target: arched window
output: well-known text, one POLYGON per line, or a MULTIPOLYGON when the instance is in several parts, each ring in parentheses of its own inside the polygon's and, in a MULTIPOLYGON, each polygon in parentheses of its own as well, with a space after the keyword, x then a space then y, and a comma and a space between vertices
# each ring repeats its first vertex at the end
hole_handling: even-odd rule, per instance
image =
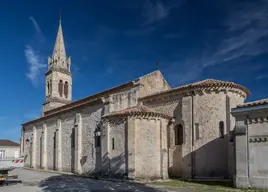
POLYGON ((175 145, 182 145, 183 143, 183 127, 180 123, 179 125, 176 125, 175 128, 175 145))
POLYGON ((63 89, 63 83, 61 79, 58 84, 58 90, 60 97, 62 97, 63 89))
POLYGON ((224 123, 225 122, 221 121, 219 123, 219 132, 220 136, 219 134, 220 138, 224 138, 224 123))
POLYGON ((64 94, 67 99, 68 96, 68 82, 66 81, 64 85, 64 94))

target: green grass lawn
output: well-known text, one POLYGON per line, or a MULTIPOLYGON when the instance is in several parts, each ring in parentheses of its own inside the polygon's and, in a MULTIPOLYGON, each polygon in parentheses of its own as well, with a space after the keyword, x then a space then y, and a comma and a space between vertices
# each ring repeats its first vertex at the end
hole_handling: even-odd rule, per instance
POLYGON ((264 190, 244 189, 237 189, 233 187, 233 185, 232 181, 193 181, 191 182, 173 179, 166 181, 159 181, 151 183, 153 185, 157 185, 169 187, 183 188, 185 189, 187 188, 192 189, 193 192, 221 192, 227 191, 230 192, 246 192, 244 191, 253 192, 268 192, 268 190, 264 190))

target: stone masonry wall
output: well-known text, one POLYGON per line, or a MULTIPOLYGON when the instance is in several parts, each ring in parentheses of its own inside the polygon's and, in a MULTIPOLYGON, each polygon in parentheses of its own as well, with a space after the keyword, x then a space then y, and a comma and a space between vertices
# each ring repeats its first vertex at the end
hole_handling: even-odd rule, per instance
POLYGON ((126 136, 125 138, 126 132, 126 125, 125 121, 118 121, 120 122, 110 124, 109 138, 108 151, 109 151, 110 163, 111 171, 113 175, 123 176, 127 173, 126 166, 127 162, 125 161, 127 160, 126 153, 127 152, 126 145, 126 136), (114 149, 113 146, 113 139, 114 141, 114 149))
POLYGON ((55 166, 55 162, 54 145, 54 134, 56 130, 56 118, 55 120, 54 118, 47 121, 46 121, 48 133, 47 131, 47 161, 47 166, 49 170, 53 170, 55 166))
POLYGON ((211 92, 204 92, 203 95, 196 95, 194 98, 194 112, 195 134, 194 148, 195 150, 194 158, 195 164, 195 169, 194 167, 196 177, 208 177, 227 176, 228 172, 227 168, 228 164, 228 139, 225 135, 224 138, 220 138, 220 129, 219 125, 220 121, 224 121, 224 134, 226 135, 227 131, 226 130, 226 96, 224 92, 217 92, 219 93, 211 92), (199 136, 196 136, 197 132, 198 132, 199 132, 199 136), (198 131, 195 129, 199 129, 198 131))
MULTIPOLYGON (((67 172, 71 172, 74 171, 75 167, 75 149, 73 145, 72 147, 72 140, 74 136, 74 131, 75 125, 74 127, 75 121, 75 116, 77 111, 73 111, 69 113, 67 113, 61 116, 62 122, 61 121, 62 131, 61 139, 62 145, 62 170, 67 172)), ((54 121, 56 127, 56 120, 55 122, 54 121)), ((51 132, 48 128, 49 131, 47 132, 51 132)), ((51 137, 51 133, 50 133, 50 137, 51 137)))
POLYGON ((136 178, 161 178, 161 160, 160 153, 161 155, 160 146, 161 141, 160 136, 160 123, 159 121, 144 119, 137 119, 136 126, 136 142, 135 140, 136 145, 136 149, 135 174, 136 178))
POLYGON ((39 123, 36 127, 36 143, 35 148, 36 146, 36 166, 37 168, 41 168, 41 163, 40 159, 41 151, 41 144, 42 146, 41 142, 42 142, 40 139, 42 135, 42 125, 40 124, 39 123))
POLYGON ((139 94, 141 94, 138 96, 142 97, 158 92, 170 89, 170 87, 166 81, 163 77, 160 71, 158 70, 156 71, 151 73, 140 78, 140 83, 141 85, 139 94))
POLYGON ((24 138, 24 154, 23 152, 24 156, 24 162, 25 160, 24 164, 26 164, 23 166, 27 167, 30 167, 31 159, 31 149, 30 144, 26 144, 26 140, 31 137, 31 136, 33 132, 32 128, 30 126, 26 126, 28 127, 25 127, 24 138))
POLYGON ((228 106, 226 110, 227 120, 227 125, 230 124, 227 127, 227 138, 229 135, 228 142, 228 174, 229 179, 232 179, 234 177, 235 169, 235 153, 234 138, 231 134, 235 127, 235 117, 232 116, 230 112, 232 108, 236 108, 237 105, 243 104, 245 99, 238 94, 233 92, 228 92, 226 96, 226 101, 228 105, 229 103, 229 108, 228 106))
POLYGON ((167 114, 172 117, 175 117, 176 121, 172 126, 168 127, 169 151, 169 173, 171 176, 182 177, 190 177, 191 173, 191 149, 192 119, 192 102, 191 95, 187 97, 173 97, 168 100, 147 101, 143 101, 143 104, 153 109, 158 112, 162 113, 167 114), (184 144, 181 146, 175 144, 175 135, 174 137, 175 132, 174 127, 180 124, 183 126, 184 132, 184 144))
POLYGON ((94 172, 99 166, 101 166, 100 154, 96 151, 95 146, 94 132, 100 122, 102 116, 104 112, 104 108, 103 104, 99 104, 94 106, 85 109, 81 111, 82 121, 82 153, 80 158, 81 160, 82 172, 85 173, 89 174, 94 172))

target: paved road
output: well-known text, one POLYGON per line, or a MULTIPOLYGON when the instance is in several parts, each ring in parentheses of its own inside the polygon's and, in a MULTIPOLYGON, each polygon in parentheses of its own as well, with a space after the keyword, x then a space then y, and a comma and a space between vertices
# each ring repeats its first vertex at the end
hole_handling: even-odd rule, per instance
MULTIPOLYGON (((20 180, 9 181, 9 185, 7 186, 0 187, 0 192, 61 192, 142 192, 140 191, 149 192, 173 192, 177 190, 169 190, 161 188, 156 189, 152 187, 141 184, 134 184, 117 182, 113 182, 83 178, 71 176, 61 175, 44 172, 40 172, 27 170, 15 170, 10 174, 18 174, 20 180)), ((189 192, 192 190, 181 190, 184 192, 189 192)))

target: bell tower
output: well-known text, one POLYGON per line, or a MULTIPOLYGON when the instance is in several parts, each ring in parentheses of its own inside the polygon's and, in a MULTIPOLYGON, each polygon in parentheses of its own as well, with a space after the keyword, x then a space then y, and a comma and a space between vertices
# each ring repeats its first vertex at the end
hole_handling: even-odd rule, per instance
POLYGON ((71 61, 70 57, 67 58, 65 48, 63 34, 62 30, 61 19, 60 18, 59 24, 58 31, 54 48, 52 56, 48 58, 48 70, 45 75, 46 77, 46 87, 45 102, 43 103, 42 116, 44 116, 46 111, 53 109, 72 102, 72 74, 70 69, 71 61))

